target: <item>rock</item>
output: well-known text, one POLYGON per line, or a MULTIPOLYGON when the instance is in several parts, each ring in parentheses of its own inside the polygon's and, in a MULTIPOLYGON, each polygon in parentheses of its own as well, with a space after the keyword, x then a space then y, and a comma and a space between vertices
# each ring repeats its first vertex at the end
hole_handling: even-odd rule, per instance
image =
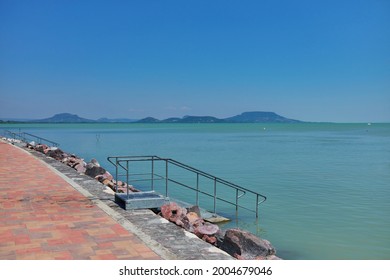
POLYGON ((100 167, 100 166, 99 162, 95 159, 93 159, 95 158, 91 159, 90 163, 91 163, 95 166, 100 167))
POLYGON ((39 152, 44 153, 45 150, 49 148, 47 145, 43 144, 38 144, 40 145, 36 145, 34 149, 39 152))
MULTIPOLYGON (((161 213, 164 218, 172 222, 174 222, 176 223, 177 221, 182 219, 187 213, 186 209, 179 206, 176 203, 172 202, 171 203, 161 206, 161 213)), ((181 222, 180 221, 177 223, 181 224, 181 222)))
POLYGON ((186 215, 190 224, 192 224, 197 220, 199 219, 199 215, 197 213, 193 212, 188 212, 190 213, 186 213, 188 214, 186 215))
POLYGON ((111 188, 111 189, 114 188, 115 188, 115 187, 114 183, 110 180, 106 179, 104 179, 102 183, 107 186, 111 188))
POLYGON ((193 212, 197 214, 199 218, 200 217, 201 217, 200 209, 199 206, 195 205, 187 208, 187 212, 193 212))
POLYGON ((205 235, 202 237, 202 241, 203 240, 215 246, 216 246, 217 242, 217 238, 215 236, 211 236, 205 235))
POLYGON ((96 166, 90 163, 89 162, 86 166, 86 169, 85 174, 93 178, 94 178, 99 175, 103 175, 106 171, 105 169, 99 166, 96 166))
POLYGON ((204 223, 195 228, 195 233, 198 237, 203 238, 204 234, 205 235, 211 236, 214 235, 219 231, 219 227, 217 225, 206 222, 207 223, 204 223))
POLYGON ((95 179, 102 183, 105 179, 104 179, 103 175, 99 174, 100 175, 95 176, 95 179))
POLYGON ((74 158, 72 157, 68 157, 68 165, 72 167, 73 169, 76 165, 81 164, 86 165, 86 163, 81 159, 74 158))
POLYGON ((57 160, 62 160, 65 156, 64 152, 60 149, 56 147, 52 147, 50 148, 45 150, 46 152, 47 150, 46 155, 53 158, 57 160))
POLYGON ((102 175, 104 180, 107 179, 111 181, 113 180, 113 176, 107 171, 102 175))
POLYGON ((181 225, 186 231, 193 232, 194 232, 194 230, 191 224, 190 224, 187 216, 185 216, 181 219, 182 225, 181 225))
POLYGON ((205 222, 202 218, 198 218, 198 219, 192 222, 191 225, 194 229, 194 230, 200 226, 202 226, 205 222))
POLYGON ((73 168, 75 168, 75 166, 81 163, 83 163, 85 165, 84 161, 81 159, 76 158, 68 155, 68 156, 65 157, 61 162, 73 168))
POLYGON ((74 167, 78 173, 84 173, 86 172, 86 168, 83 164, 79 164, 74 167))
POLYGON ((169 220, 172 214, 171 207, 171 205, 174 203, 168 203, 170 204, 165 204, 161 206, 161 213, 162 217, 168 220, 169 220))
POLYGON ((217 240, 216 245, 219 249, 222 246, 223 240, 225 233, 226 232, 223 232, 220 228, 220 231, 215 234, 216 240, 217 240))
POLYGON ((254 259, 261 257, 266 257, 270 255, 275 255, 276 251, 269 241, 259 238, 251 233, 238 229, 230 229, 225 232, 224 240, 221 246, 221 249, 233 256, 240 256, 240 258, 249 259, 247 260, 254 259))

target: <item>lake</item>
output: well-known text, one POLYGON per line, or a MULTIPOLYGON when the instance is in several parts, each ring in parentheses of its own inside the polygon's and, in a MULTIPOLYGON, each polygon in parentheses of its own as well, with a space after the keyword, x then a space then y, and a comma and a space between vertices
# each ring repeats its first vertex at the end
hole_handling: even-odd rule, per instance
MULTIPOLYGON (((252 232, 268 240, 276 247, 277 255, 285 259, 390 259, 390 124, 343 124, 321 123, 277 124, 129 124, 0 124, 0 129, 21 130, 58 142, 62 150, 76 154, 88 161, 94 157, 113 174, 114 170, 107 160, 108 155, 156 155, 174 159, 267 196, 267 200, 259 206, 260 216, 257 221, 253 212, 241 210, 235 216, 235 208, 221 202, 217 204, 217 211, 233 220, 222 225, 223 228, 239 227, 252 232)), ((194 195, 182 188, 171 187, 171 196, 194 203, 194 195)), ((202 207, 211 208, 210 201, 204 198, 202 207)))

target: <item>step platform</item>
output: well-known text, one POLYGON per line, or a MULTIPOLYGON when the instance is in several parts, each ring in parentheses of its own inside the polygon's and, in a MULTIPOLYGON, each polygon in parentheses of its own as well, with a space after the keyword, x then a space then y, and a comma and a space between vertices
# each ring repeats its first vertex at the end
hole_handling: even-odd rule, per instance
POLYGON ((170 202, 169 198, 166 197, 154 191, 149 191, 145 192, 138 192, 126 194, 127 193, 115 193, 115 201, 118 205, 126 210, 145 209, 160 208, 161 206, 170 202))

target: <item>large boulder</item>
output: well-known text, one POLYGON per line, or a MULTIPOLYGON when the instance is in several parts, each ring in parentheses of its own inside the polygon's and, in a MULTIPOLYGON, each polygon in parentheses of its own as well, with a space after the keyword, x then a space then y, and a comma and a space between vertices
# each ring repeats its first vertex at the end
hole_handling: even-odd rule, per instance
POLYGON ((244 231, 240 229, 230 229, 226 231, 223 242, 221 246, 221 249, 233 256, 240 259, 245 259, 249 260, 265 258, 268 256, 275 255, 276 251, 269 241, 260 238, 249 232, 244 231))
POLYGON ((94 178, 99 175, 102 175, 106 173, 106 170, 102 167, 94 164, 94 163, 91 162, 86 165, 86 169, 85 174, 93 178, 94 178))

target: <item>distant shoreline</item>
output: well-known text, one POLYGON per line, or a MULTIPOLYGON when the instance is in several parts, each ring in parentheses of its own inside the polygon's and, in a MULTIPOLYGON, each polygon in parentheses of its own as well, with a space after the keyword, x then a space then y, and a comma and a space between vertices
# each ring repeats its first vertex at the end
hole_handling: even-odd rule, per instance
POLYGON ((185 116, 181 118, 173 117, 161 120, 151 117, 147 117, 139 120, 133 119, 120 118, 116 119, 100 118, 96 120, 88 119, 69 113, 65 113, 57 114, 49 118, 43 119, 20 120, 14 119, 7 119, 0 122, 1 123, 67 123, 301 123, 302 121, 287 118, 272 112, 253 111, 255 112, 245 112, 235 116, 226 118, 218 118, 211 116, 185 116))

